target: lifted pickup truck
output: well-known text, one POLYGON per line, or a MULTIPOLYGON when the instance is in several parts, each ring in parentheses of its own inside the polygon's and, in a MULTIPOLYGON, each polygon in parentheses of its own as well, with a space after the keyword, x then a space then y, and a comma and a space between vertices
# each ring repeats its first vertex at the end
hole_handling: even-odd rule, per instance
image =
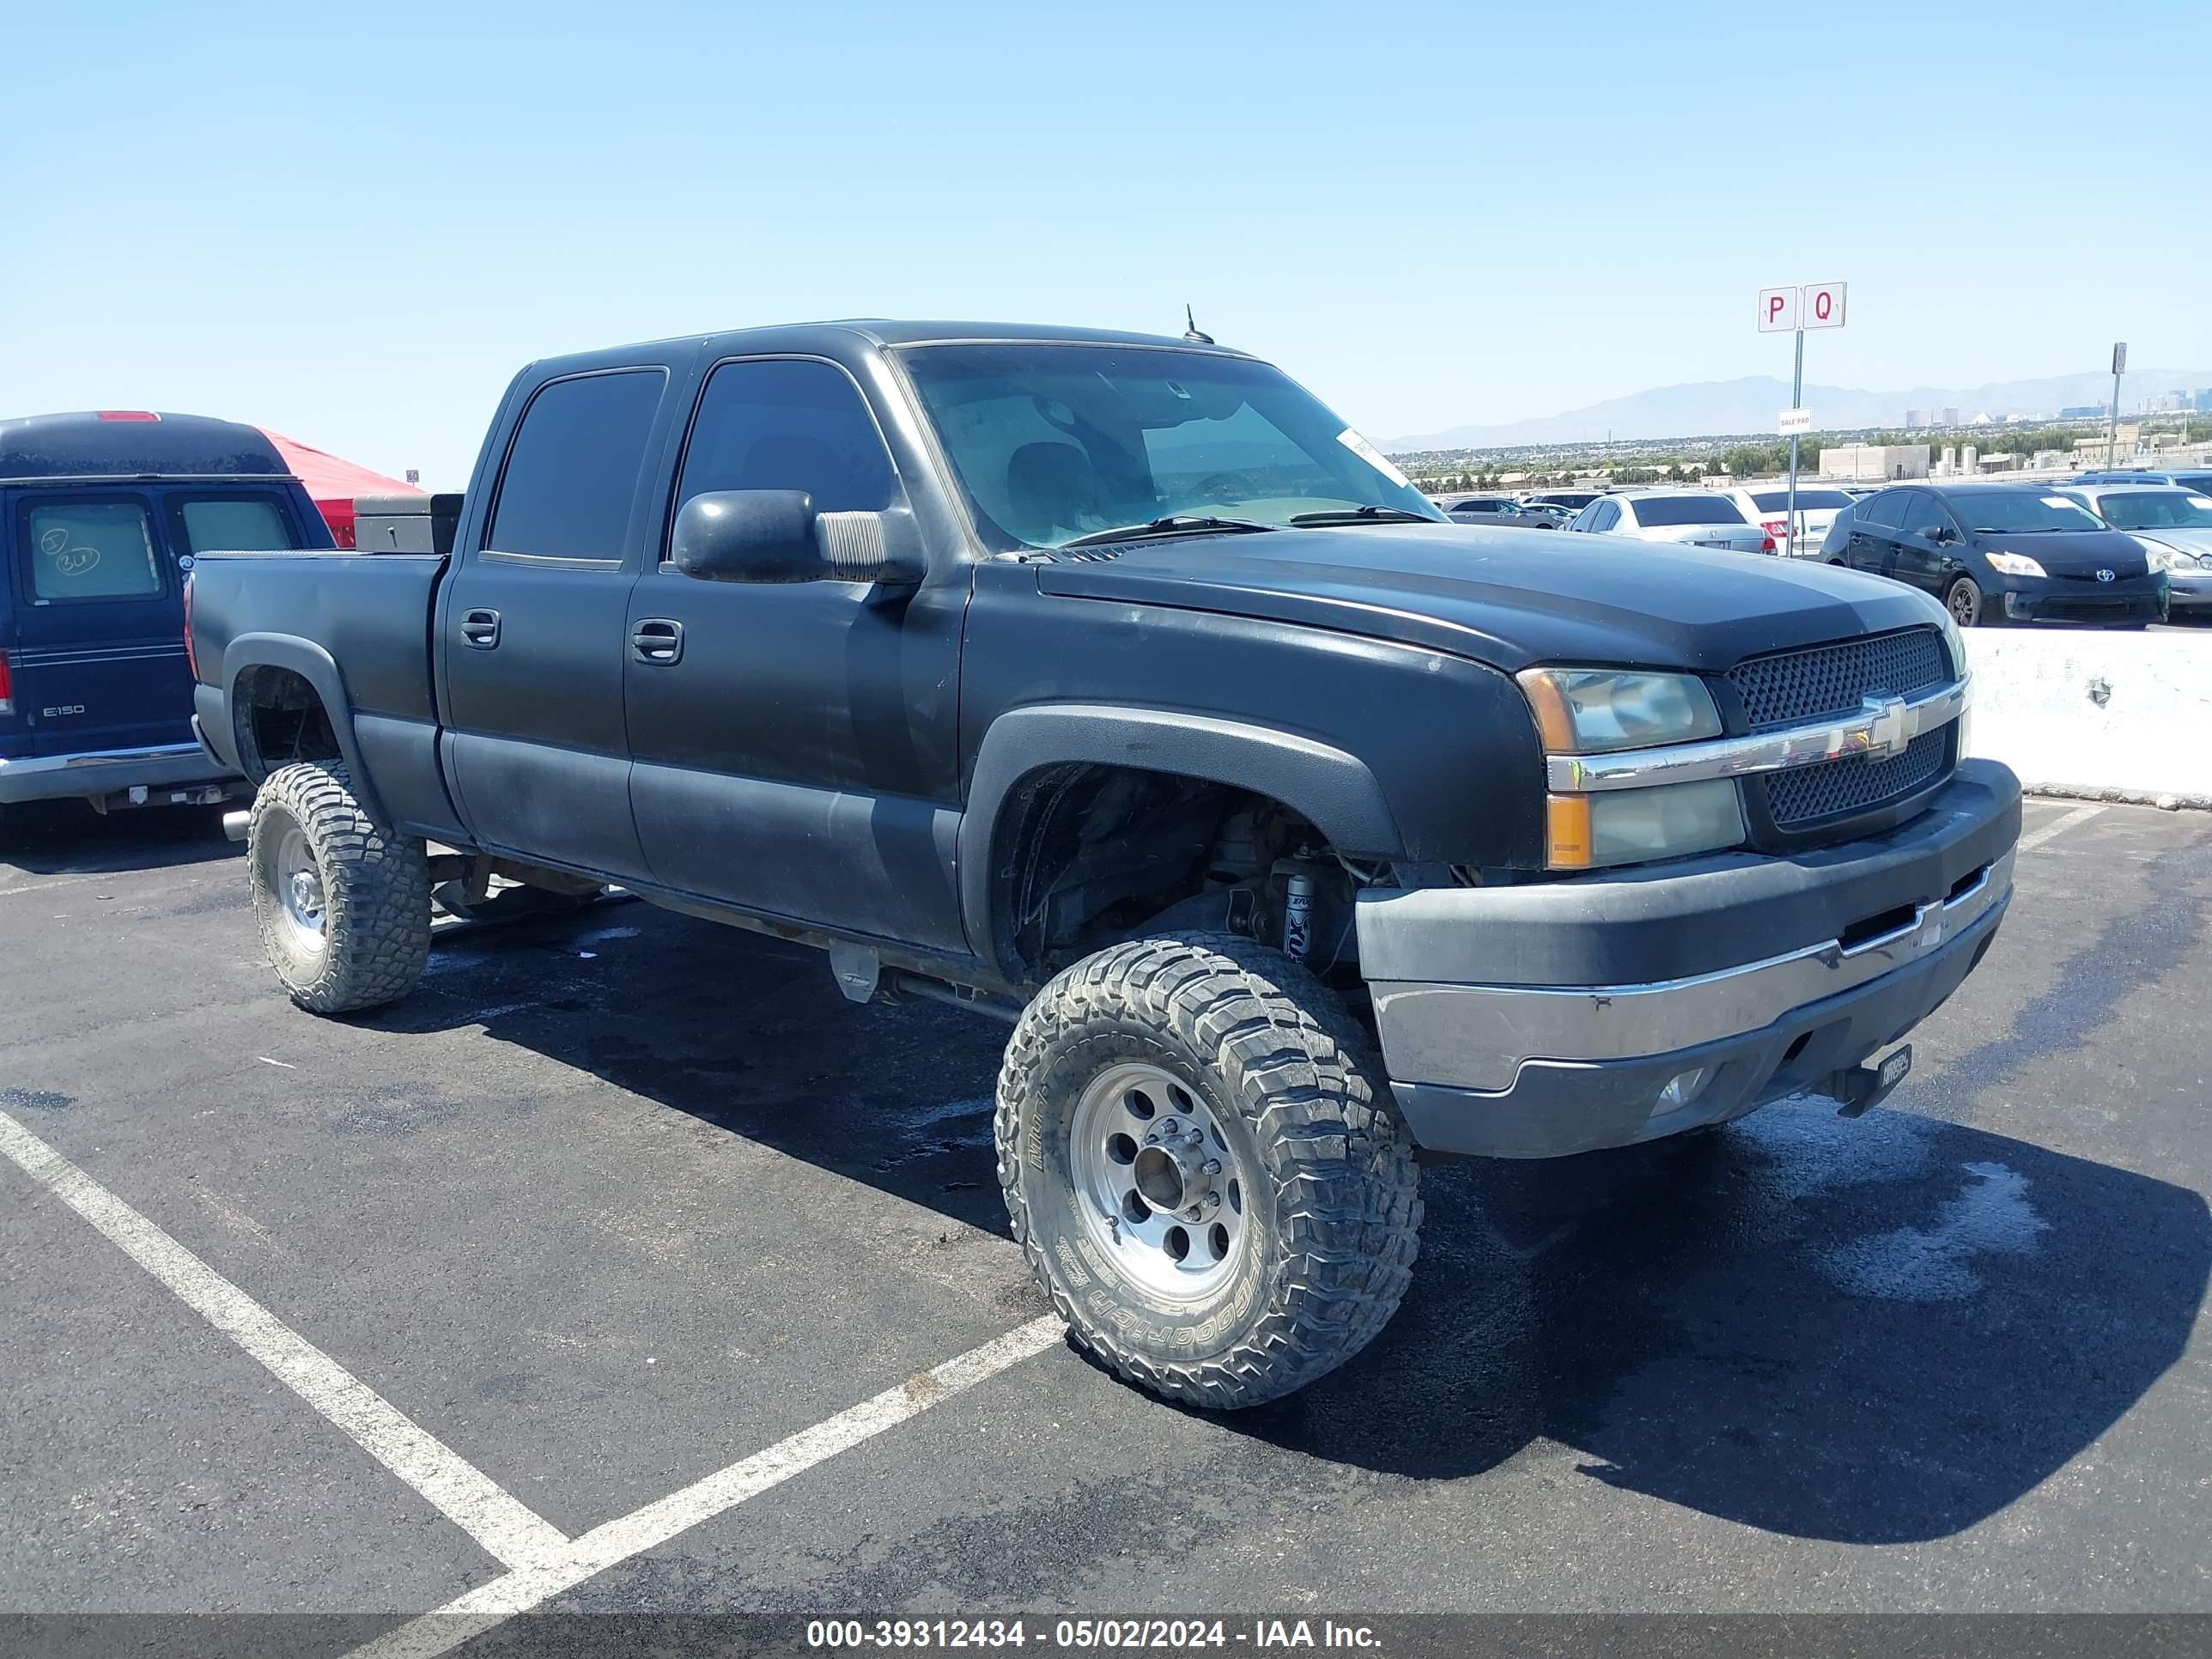
POLYGON ((1895 1083, 1910 1050, 1867 1064, 1943 1001, 1989 949, 2010 896, 2019 786, 2002 765, 1960 758, 1970 679, 1943 607, 1903 586, 1831 568, 1619 540, 1452 526, 1366 441, 1273 368, 1206 343, 1073 331, 869 322, 775 328, 635 346, 533 364, 513 382, 481 453, 449 556, 246 552, 204 557, 191 611, 201 738, 260 786, 249 826, 252 899, 270 962, 299 1005, 334 1014, 403 996, 425 966, 434 881, 463 906, 623 885, 658 904, 821 945, 847 998, 944 997, 1013 1022, 998 1091, 999 1169, 1016 1238, 1079 1340, 1126 1377, 1201 1406, 1249 1406, 1310 1382, 1374 1337, 1407 1285, 1420 1216, 1414 1152, 1544 1158, 1711 1127, 1785 1095, 1826 1092, 1856 1114, 1895 1083))

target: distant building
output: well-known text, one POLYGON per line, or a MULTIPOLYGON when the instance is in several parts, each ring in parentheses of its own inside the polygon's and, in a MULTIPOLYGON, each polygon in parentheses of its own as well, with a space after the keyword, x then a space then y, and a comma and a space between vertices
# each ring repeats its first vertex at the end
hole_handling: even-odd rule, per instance
POLYGON ((1885 481, 1924 478, 1929 475, 1929 447, 1923 445, 1889 445, 1850 444, 1823 447, 1819 453, 1818 472, 1823 477, 1857 481, 1885 481))
POLYGON ((1948 427, 1954 427, 1960 423, 1960 410, 1956 406, 1944 408, 1942 411, 1942 424, 1948 427))
POLYGON ((1996 453, 1981 455, 1978 459, 1978 471, 1984 475, 2019 471, 2023 467, 2023 459, 2020 454, 2010 453, 1996 453))
POLYGON ((2193 403, 2195 412, 2212 412, 2212 387, 2200 388, 2194 393, 2193 403))
POLYGON ((1933 424, 1930 411, 1921 410, 1909 410, 1905 412, 1905 424, 1907 430, 1925 428, 1933 424))
POLYGON ((2058 411, 2059 418, 2071 420, 2075 419, 2103 418, 2107 415, 2107 406, 2100 403, 2095 404, 2063 407, 2058 411))

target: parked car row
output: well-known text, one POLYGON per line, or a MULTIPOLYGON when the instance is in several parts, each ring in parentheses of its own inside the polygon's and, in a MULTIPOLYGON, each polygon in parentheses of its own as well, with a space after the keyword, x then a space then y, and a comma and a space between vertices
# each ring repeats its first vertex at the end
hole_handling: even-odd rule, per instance
POLYGON ((1800 483, 1793 524, 1789 487, 1768 483, 1716 489, 1655 487, 1550 493, 1521 501, 1498 494, 1444 498, 1439 503, 1456 523, 1553 528, 1556 514, 1579 502, 1565 529, 1745 552, 1819 559, 1903 581, 1941 599, 1961 627, 2045 621, 2140 627, 2174 614, 2212 615, 2212 471, 2093 471, 2057 485, 2014 480, 1921 481, 1864 487, 1800 483))

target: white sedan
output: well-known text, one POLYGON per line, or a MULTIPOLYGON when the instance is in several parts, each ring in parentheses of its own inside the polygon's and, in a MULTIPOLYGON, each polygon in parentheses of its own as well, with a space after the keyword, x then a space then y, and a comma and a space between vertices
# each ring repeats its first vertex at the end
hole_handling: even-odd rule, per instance
POLYGON ((1776 552, 1777 540, 1761 527, 1749 521, 1738 504, 1721 491, 1653 489, 1619 491, 1601 497, 1582 510, 1567 527, 1571 531, 1610 533, 1650 540, 1771 556, 1776 552))
POLYGON ((1731 499, 1752 522, 1759 526, 1790 557, 1818 557, 1827 533, 1838 513, 1851 503, 1853 496, 1832 485, 1808 484, 1802 477, 1796 495, 1797 530, 1794 538, 1789 535, 1789 491, 1786 483, 1734 487, 1720 492, 1731 499))

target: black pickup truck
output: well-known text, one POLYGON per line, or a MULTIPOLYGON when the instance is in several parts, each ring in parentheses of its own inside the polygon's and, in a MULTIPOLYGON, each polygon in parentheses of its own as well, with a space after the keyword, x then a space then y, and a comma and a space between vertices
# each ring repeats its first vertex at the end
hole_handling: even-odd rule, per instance
POLYGON ((270 962, 295 1001, 333 1014, 403 996, 425 967, 434 888, 462 914, 573 901, 616 882, 660 905, 821 945, 847 998, 945 998, 1013 1023, 998 1091, 999 1167, 1015 1235, 1078 1340, 1127 1377, 1199 1405, 1244 1406, 1297 1389, 1358 1351, 1388 1321, 1409 1279, 1420 1214, 1415 1152, 1549 1157, 1720 1126, 1784 1095, 1824 1092, 1856 1114, 1893 1086, 1910 1050, 1870 1062, 1946 999, 1988 950, 2010 897, 2019 786, 2003 766, 1961 757, 1970 678, 1943 607, 1903 586, 1835 569, 1610 539, 1453 526, 1359 435, 1275 368, 1208 342, 994 325, 865 322, 761 329, 539 362, 514 380, 483 448, 448 554, 214 553, 193 572, 189 623, 201 739, 260 787, 246 832, 253 903, 270 962))

